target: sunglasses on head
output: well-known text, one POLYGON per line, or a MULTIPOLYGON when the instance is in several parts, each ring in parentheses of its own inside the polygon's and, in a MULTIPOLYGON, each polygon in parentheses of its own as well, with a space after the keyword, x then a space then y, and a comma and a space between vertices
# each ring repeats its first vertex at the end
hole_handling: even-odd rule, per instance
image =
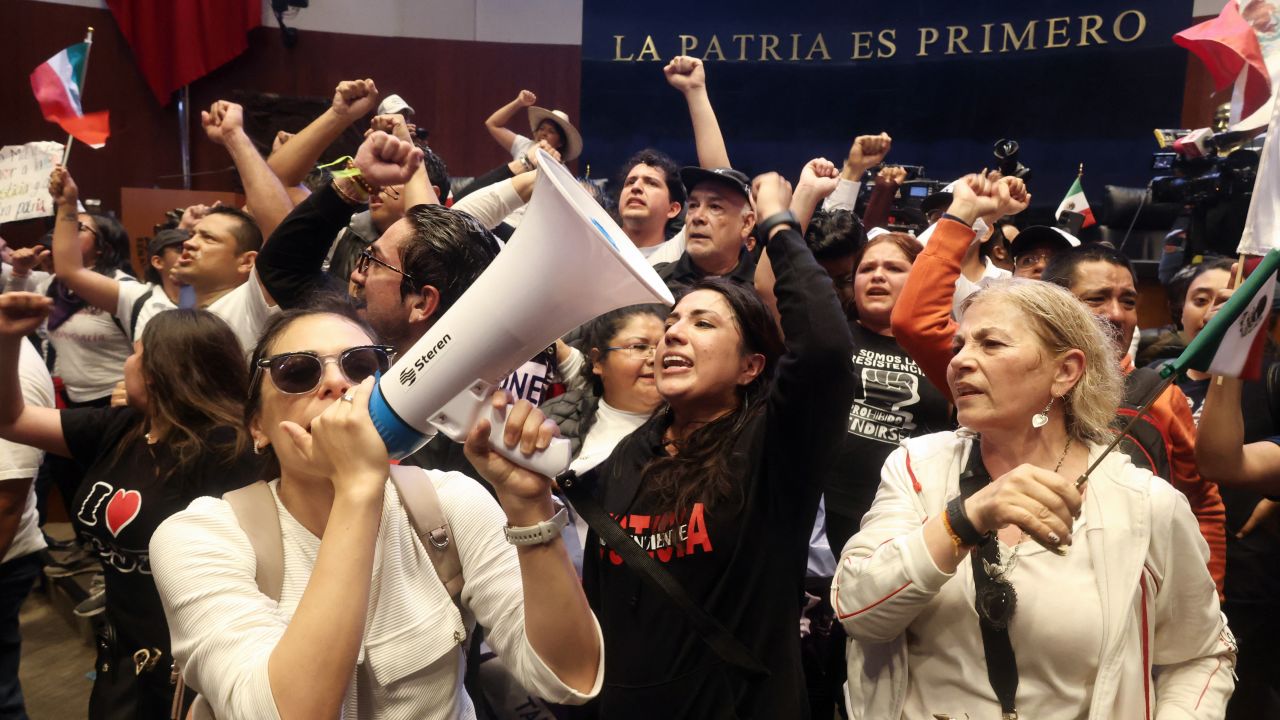
POLYGON ((251 387, 256 386, 259 374, 266 369, 276 390, 288 394, 300 394, 310 392, 320 385, 325 363, 336 362, 343 376, 354 385, 377 373, 385 373, 391 365, 394 348, 382 345, 364 345, 350 348, 339 353, 323 355, 308 351, 291 352, 260 359, 256 362, 255 375, 251 387))

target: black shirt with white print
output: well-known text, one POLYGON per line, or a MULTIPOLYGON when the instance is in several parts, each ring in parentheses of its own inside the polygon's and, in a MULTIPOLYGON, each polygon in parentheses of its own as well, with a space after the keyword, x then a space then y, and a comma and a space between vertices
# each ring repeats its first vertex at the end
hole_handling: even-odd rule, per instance
MULTIPOLYGON (((258 463, 250 450, 229 465, 208 460, 199 461, 182 477, 166 473, 176 462, 163 442, 150 446, 140 435, 117 452, 118 445, 145 417, 132 408, 69 409, 61 412, 62 431, 72 458, 87 470, 74 499, 72 522, 80 542, 101 558, 107 595, 106 614, 115 629, 118 648, 127 655, 140 648, 160 648, 168 658, 170 643, 164 612, 150 569, 148 545, 157 525, 201 495, 216 496, 255 481, 258 463)), ((218 428, 205 440, 213 445, 233 441, 231 428, 218 428)))

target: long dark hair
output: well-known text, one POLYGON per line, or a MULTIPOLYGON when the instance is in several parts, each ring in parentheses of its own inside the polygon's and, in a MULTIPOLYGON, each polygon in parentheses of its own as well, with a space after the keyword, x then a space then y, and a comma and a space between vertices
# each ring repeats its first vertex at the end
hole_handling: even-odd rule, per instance
MULTIPOLYGON (((733 451, 734 445, 752 420, 763 411, 775 364, 785 349, 779 329, 768 309, 752 290, 722 278, 709 278, 698 281, 682 293, 681 297, 696 290, 710 290, 720 294, 731 308, 734 322, 742 335, 742 352, 763 354, 766 366, 751 383, 737 388, 739 402, 734 410, 692 431, 680 444, 676 456, 664 455, 649 461, 641 471, 644 491, 661 505, 675 507, 677 517, 681 517, 698 502, 708 505, 730 499, 741 503, 739 478, 747 471, 747 458, 733 451)), ((658 421, 662 430, 670 426, 673 419, 672 411, 667 406, 658 421)))
MULTIPOLYGON (((243 407, 243 427, 249 427, 261 408, 262 390, 266 372, 255 372, 259 361, 268 356, 274 343, 284 331, 299 319, 316 315, 331 315, 346 320, 362 330, 375 342, 379 342, 378 336, 367 323, 359 317, 347 298, 335 293, 319 293, 304 306, 287 310, 271 318, 266 325, 254 349, 249 367, 255 370, 247 383, 247 399, 243 407)), ((272 447, 268 445, 260 451, 264 455, 261 479, 273 479, 281 476, 279 462, 272 447)))
MULTIPOLYGON (((251 441, 241 420, 243 403, 248 384, 248 374, 237 337, 224 321, 206 310, 176 309, 157 314, 148 323, 142 334, 142 374, 146 384, 148 415, 168 428, 164 443, 176 462, 164 474, 183 480, 200 464, 233 464, 247 449, 251 441)), ((139 423, 119 444, 117 452, 143 437, 146 425, 139 423)))
POLYGON ((129 235, 120 222, 113 217, 103 214, 85 213, 92 219, 97 230, 95 246, 98 252, 98 257, 93 270, 109 277, 113 277, 116 270, 133 271, 127 260, 130 243, 129 235))

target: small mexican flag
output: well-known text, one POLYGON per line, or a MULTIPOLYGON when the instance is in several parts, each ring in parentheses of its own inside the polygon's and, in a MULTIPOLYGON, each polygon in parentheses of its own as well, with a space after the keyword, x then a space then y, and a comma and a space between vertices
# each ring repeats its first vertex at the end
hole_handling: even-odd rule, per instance
POLYGON ((1060 217, 1065 212, 1075 212, 1084 216, 1084 221, 1081 227, 1088 227, 1094 225, 1096 221, 1083 191, 1080 174, 1078 175, 1065 197, 1058 207, 1055 213, 1055 218, 1060 217))
POLYGON ((72 137, 94 148, 102 147, 109 136, 109 120, 107 111, 84 114, 81 104, 81 93, 90 43, 83 42, 64 49, 36 68, 30 75, 31 86, 45 119, 58 124, 72 137))

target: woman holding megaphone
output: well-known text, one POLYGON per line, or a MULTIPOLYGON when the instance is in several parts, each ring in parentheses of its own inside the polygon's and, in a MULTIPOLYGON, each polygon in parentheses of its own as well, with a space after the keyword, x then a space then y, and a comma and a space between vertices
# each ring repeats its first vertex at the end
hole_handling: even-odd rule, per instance
MULTIPOLYGON (((752 289, 723 279, 703 279, 682 296, 667 318, 655 357, 656 385, 664 404, 654 417, 625 439, 595 472, 594 500, 679 584, 680 592, 726 630, 730 640, 713 645, 701 635, 706 628, 651 585, 614 550, 628 545, 602 545, 593 530, 584 559, 584 585, 606 636, 606 677, 596 709, 600 718, 796 718, 805 716, 806 695, 797 635, 808 538, 817 510, 824 460, 842 432, 852 397, 852 341, 832 284, 807 247, 789 210, 791 185, 773 172, 755 179, 756 231, 777 276, 776 292, 785 345, 772 315, 752 289), (734 660, 725 645, 742 647, 734 660)), ((575 481, 591 485, 591 474, 575 481)))
MULTIPOLYGON (((560 536, 549 480, 504 460, 489 444, 489 420, 479 421, 465 444, 469 460, 494 488, 497 502, 476 482, 461 474, 403 468, 389 481, 387 451, 368 414, 375 374, 390 368, 389 350, 341 303, 325 310, 290 310, 273 319, 255 349, 246 419, 256 447, 272 459, 267 504, 279 523, 284 565, 272 594, 263 584, 264 555, 228 499, 203 498, 162 525, 152 543, 152 566, 162 595, 182 673, 219 718, 413 717, 418 718, 472 718, 476 712, 461 683, 469 631, 477 621, 516 679, 535 695, 560 703, 582 703, 597 692, 601 679, 601 638, 560 536), (435 531, 419 542, 421 519, 410 500, 409 483, 431 483, 448 529, 442 540, 435 531), (439 548, 454 544, 464 583, 453 601, 426 544, 439 548)), ((528 454, 549 444, 556 427, 525 401, 509 408, 505 395, 494 395, 494 406, 506 412, 505 444, 528 454)))

